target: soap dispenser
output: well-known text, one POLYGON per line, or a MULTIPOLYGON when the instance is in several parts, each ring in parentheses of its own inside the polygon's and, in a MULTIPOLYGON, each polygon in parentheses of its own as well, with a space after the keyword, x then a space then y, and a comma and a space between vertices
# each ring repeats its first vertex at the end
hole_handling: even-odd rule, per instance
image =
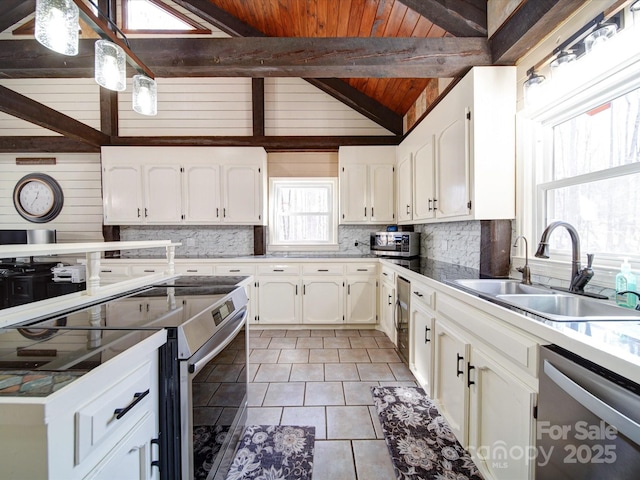
POLYGON ((630 308, 634 308, 636 305, 636 300, 635 296, 627 294, 621 296, 618 292, 630 290, 631 291, 636 291, 636 278, 631 270, 631 266, 626 257, 621 265, 621 270, 616 276, 616 303, 620 306, 630 308))

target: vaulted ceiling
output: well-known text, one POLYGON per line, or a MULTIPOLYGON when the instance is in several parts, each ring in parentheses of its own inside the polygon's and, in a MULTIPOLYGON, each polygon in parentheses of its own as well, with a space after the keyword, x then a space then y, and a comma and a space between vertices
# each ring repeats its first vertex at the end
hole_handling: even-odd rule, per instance
MULTIPOLYGON (((177 4, 230 35, 233 38, 182 38, 130 39, 134 51, 158 77, 201 76, 245 76, 257 78, 276 76, 293 76, 303 78, 398 135, 402 135, 402 118, 428 84, 441 77, 460 77, 475 65, 512 64, 580 5, 583 0, 523 0, 511 16, 491 37, 487 38, 487 0, 172 0, 177 4)), ((33 39, 0 41, 0 78, 69 77, 93 77, 93 41, 82 40, 78 57, 63 57, 47 51, 33 39)), ((0 5, 0 31, 4 31, 33 12, 36 0, 1 0, 0 5)), ((4 88, 0 99, 0 110, 36 123, 37 107, 4 88)), ((113 139, 114 131, 89 132, 83 127, 79 140, 95 145, 113 139)), ((47 127, 71 137, 72 127, 54 128, 47 127)), ((102 6, 115 5, 115 0, 99 0, 102 6)), ((113 115, 113 111, 101 110, 102 117, 113 115)))

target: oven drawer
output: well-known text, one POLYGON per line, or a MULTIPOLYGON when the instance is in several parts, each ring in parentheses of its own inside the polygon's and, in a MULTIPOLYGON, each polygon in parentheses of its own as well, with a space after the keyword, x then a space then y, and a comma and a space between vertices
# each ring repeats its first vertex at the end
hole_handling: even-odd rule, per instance
POLYGON ((76 411, 75 417, 76 423, 76 445, 75 465, 79 464, 96 449, 100 449, 101 445, 117 443, 132 427, 146 412, 153 411, 157 408, 150 403, 156 396, 153 389, 157 388, 152 377, 153 373, 152 362, 146 362, 120 382, 108 389, 101 392, 88 403, 76 411))

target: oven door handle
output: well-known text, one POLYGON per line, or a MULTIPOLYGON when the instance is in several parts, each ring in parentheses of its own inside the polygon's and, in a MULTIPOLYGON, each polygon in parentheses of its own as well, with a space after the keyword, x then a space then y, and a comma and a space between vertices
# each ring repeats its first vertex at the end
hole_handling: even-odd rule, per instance
MULTIPOLYGON (((223 335, 224 337, 220 342, 215 344, 204 356, 193 363, 188 363, 188 372, 192 374, 197 372, 213 358, 221 352, 236 336, 240 330, 244 327, 247 314, 247 307, 245 306, 234 315, 218 334, 213 337, 214 339, 219 335, 223 335), (225 331, 229 329, 233 329, 228 333, 225 331)), ((197 351, 193 357, 199 356, 197 351)))
POLYGON ((631 419, 588 391, 561 372, 547 360, 544 360, 544 373, 565 392, 584 407, 599 418, 616 428, 620 432, 636 443, 636 445, 640 445, 640 424, 631 419))

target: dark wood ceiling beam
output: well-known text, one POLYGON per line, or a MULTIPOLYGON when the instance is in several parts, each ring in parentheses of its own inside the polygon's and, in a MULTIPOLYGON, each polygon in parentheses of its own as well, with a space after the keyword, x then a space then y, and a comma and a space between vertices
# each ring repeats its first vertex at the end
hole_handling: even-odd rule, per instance
POLYGON ((176 137, 164 136, 166 137, 112 137, 110 145, 115 146, 262 146, 267 149, 336 149, 340 146, 375 145, 399 145, 401 136, 272 136, 242 136, 194 137, 190 136, 176 137))
POLYGON ((3 86, 0 86, 0 111, 29 122, 64 135, 69 138, 74 139, 92 146, 98 147, 109 143, 110 137, 97 130, 92 128, 87 125, 3 86))
MULTIPOLYGON (((392 132, 396 134, 402 134, 403 130, 402 123, 402 116, 375 100, 365 95, 347 83, 341 80, 334 80, 330 81, 323 78, 313 80, 305 79, 317 88, 347 105, 354 110, 392 132)), ((233 37, 263 37, 267 35, 243 22, 236 17, 221 9, 208 0, 174 0, 174 2, 233 37)))
POLYGON ((0 33, 19 22, 35 11, 36 0, 2 0, 0 3, 0 33))
POLYGON ((16 152, 27 153, 31 152, 38 153, 57 153, 61 152, 76 153, 93 153, 100 152, 100 148, 62 136, 0 136, 0 153, 11 153, 16 152))
MULTIPOLYGON (((257 41, 252 38, 174 38, 130 39, 131 47, 159 77, 290 77, 313 78, 441 78, 461 76, 473 66, 491 65, 491 57, 486 38, 417 38, 411 37, 397 38, 379 37, 375 38, 347 37, 336 38, 266 37, 257 41)), ((5 41, 0 52, 0 75, 9 78, 75 77, 93 77, 93 40, 80 41, 79 55, 72 57, 49 54, 46 48, 33 41, 5 41)))
POLYGON ((456 37, 487 37, 487 7, 486 0, 399 0, 405 5, 456 37))
POLYGON ((500 27, 489 40, 493 63, 500 65, 513 65, 534 46, 551 32, 581 6, 585 0, 524 0, 512 15, 500 27))

